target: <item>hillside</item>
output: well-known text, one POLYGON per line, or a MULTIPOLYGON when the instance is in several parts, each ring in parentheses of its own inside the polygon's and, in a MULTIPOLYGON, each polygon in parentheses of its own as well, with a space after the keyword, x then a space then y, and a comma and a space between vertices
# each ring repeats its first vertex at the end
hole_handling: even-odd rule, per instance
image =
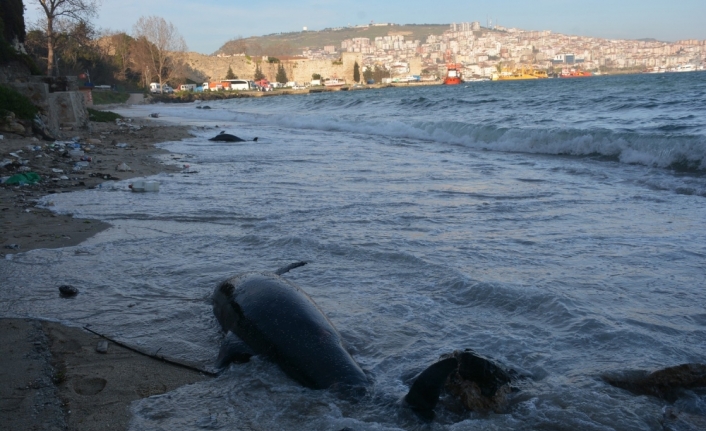
POLYGON ((449 24, 412 24, 399 25, 395 24, 365 27, 349 27, 337 29, 326 29, 319 31, 307 31, 271 34, 263 36, 235 39, 228 41, 213 54, 224 54, 229 55, 243 53, 250 55, 299 55, 305 48, 320 49, 328 45, 333 45, 339 50, 343 40, 354 38, 369 38, 373 41, 377 36, 404 35, 406 40, 420 40, 424 42, 429 35, 439 35, 449 28, 449 24))

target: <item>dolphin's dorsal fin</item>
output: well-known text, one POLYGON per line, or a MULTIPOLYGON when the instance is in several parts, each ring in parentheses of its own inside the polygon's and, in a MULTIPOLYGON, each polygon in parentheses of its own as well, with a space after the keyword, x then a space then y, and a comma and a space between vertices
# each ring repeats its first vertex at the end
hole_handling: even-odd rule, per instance
POLYGON ((291 270, 307 264, 307 262, 302 261, 298 262, 292 263, 284 267, 280 268, 275 271, 274 270, 274 274, 279 275, 286 273, 291 270))

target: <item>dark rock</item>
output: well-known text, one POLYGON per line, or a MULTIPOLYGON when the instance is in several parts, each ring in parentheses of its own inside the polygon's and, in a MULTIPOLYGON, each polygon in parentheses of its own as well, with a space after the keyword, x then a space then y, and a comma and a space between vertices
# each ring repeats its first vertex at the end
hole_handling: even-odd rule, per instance
POLYGON ((487 412, 491 411, 500 412, 506 409, 508 404, 508 397, 513 391, 511 384, 517 375, 514 371, 506 369, 501 365, 492 360, 467 349, 463 351, 455 351, 451 356, 456 357, 459 365, 455 373, 451 374, 446 382, 445 388, 449 392, 459 398, 466 409, 473 411, 487 412))
POLYGON ((637 395, 649 395, 664 399, 668 401, 674 401, 678 396, 678 391, 682 389, 690 389, 700 387, 706 387, 706 365, 691 363, 666 368, 650 372, 642 370, 625 372, 620 374, 602 376, 603 380, 613 386, 625 389, 637 395))
POLYGON ((60 287, 59 285, 60 296, 65 297, 72 297, 78 294, 79 290, 75 287, 71 285, 61 285, 60 287))

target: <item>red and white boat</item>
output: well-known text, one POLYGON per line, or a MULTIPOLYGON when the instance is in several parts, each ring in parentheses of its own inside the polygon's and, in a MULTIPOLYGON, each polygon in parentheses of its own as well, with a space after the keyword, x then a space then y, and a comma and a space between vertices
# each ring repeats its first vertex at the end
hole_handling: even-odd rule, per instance
POLYGON ((593 76, 592 72, 579 70, 571 69, 563 69, 560 75, 558 76, 561 78, 572 78, 589 77, 593 76))
POLYGON ((447 66, 447 75, 444 79, 443 84, 448 85, 457 85, 462 83, 461 68, 461 64, 456 64, 449 63, 447 66))

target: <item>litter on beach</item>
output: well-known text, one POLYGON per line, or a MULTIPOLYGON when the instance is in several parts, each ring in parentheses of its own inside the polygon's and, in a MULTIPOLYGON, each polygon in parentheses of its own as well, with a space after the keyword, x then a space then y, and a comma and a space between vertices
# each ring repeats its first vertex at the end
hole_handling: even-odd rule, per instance
POLYGON ((159 182, 155 181, 146 181, 138 180, 129 185, 129 188, 134 192, 159 192, 159 182))
POLYGON ((124 162, 116 166, 116 170, 121 172, 132 171, 132 169, 124 162))

